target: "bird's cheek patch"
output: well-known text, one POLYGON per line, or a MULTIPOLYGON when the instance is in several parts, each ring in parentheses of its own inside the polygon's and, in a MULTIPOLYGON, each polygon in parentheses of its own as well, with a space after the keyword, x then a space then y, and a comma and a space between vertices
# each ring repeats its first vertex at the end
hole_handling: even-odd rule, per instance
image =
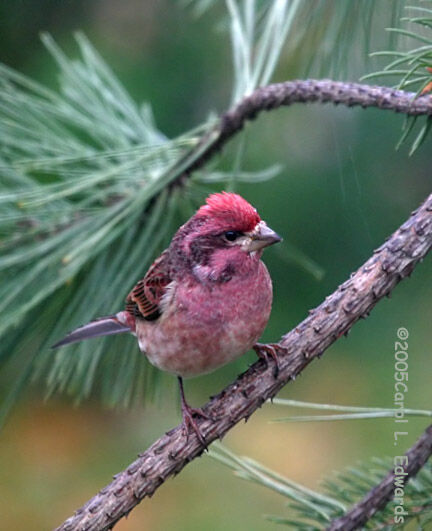
POLYGON ((212 269, 209 265, 205 266, 200 264, 198 264, 193 267, 194 276, 195 275, 200 282, 204 282, 208 280, 212 275, 212 269))

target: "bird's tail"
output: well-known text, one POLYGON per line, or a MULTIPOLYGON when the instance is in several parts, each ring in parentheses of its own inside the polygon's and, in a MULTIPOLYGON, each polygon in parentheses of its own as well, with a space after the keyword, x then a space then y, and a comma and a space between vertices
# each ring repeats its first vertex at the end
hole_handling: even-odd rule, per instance
POLYGON ((135 333, 135 321, 132 315, 125 311, 123 311, 113 315, 99 318, 72 331, 61 340, 52 346, 51 348, 57 348, 61 346, 81 341, 86 339, 115 334, 129 332, 135 333))

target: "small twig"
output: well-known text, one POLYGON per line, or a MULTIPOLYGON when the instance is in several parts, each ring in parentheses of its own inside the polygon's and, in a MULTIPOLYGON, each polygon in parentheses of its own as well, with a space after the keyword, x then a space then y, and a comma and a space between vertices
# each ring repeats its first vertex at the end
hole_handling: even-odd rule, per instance
MULTIPOLYGON (((432 246, 432 193, 423 204, 373 255, 369 260, 318 307, 310 312, 310 316, 279 341, 279 373, 275 379, 272 366, 267 367, 263 360, 258 361, 218 395, 210 400, 202 410, 213 420, 196 420, 208 444, 221 437, 242 419, 246 419, 266 401, 275 396, 284 385, 295 378, 313 359, 318 357, 342 335, 347 333, 357 320, 365 318, 380 299, 389 294, 398 283, 412 272, 418 262, 424 258, 432 246)), ((177 426, 158 440, 124 471, 115 476, 114 481, 103 489, 57 529, 63 531, 99 531, 111 529, 115 523, 130 512, 144 497, 150 496, 170 477, 178 473, 192 460, 202 454, 203 448, 195 434, 191 433, 186 441, 182 434, 182 426, 177 426)))
MULTIPOLYGON (((381 509, 394 497, 395 483, 395 474, 393 469, 388 474, 379 484, 369 491, 367 495, 343 516, 333 521, 327 531, 352 531, 360 528, 381 509)), ((407 465, 401 465, 406 475, 398 474, 401 483, 406 484, 410 478, 414 477, 417 473, 424 465, 432 454, 432 424, 425 431, 417 441, 406 453, 407 461, 407 465)))

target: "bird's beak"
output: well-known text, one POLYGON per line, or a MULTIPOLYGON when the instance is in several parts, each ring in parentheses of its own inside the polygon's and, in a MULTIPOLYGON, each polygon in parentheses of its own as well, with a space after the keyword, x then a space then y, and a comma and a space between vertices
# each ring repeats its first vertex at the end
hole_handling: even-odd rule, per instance
POLYGON ((251 240, 248 243, 248 252, 257 251, 275 243, 281 242, 282 238, 274 231, 262 220, 256 227, 249 235, 251 240))

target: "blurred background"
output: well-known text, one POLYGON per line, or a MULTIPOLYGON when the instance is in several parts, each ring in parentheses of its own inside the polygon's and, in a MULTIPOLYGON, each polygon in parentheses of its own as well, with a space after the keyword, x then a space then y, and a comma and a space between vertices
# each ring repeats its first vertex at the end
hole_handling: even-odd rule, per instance
MULTIPOLYGON (((270 248, 264 256, 274 282, 274 310, 263 340, 274 341, 297 324, 370 256, 373 252, 431 192, 430 140, 409 158, 409 144, 395 151, 404 119, 392 113, 368 110, 299 105, 260 116, 241 137, 244 144, 243 171, 256 171, 278 163, 284 168, 272 181, 235 186, 284 239, 284 249, 270 248)), ((230 45, 222 23, 224 8, 222 2, 197 17, 189 6, 166 0, 21 1, 0 3, 0 61, 55 89, 57 67, 41 43, 39 33, 47 30, 67 53, 77 53, 72 34, 78 29, 84 32, 136 101, 150 101, 158 127, 170 138, 198 125, 213 111, 220 113, 229 105, 233 73, 230 45)), ((75 407, 72 399, 58 395, 45 402, 43 386, 35 385, 22 394, 0 435, 0 509, 2 529, 49 529, 61 523, 166 430, 179 423, 180 414, 174 377, 163 375, 157 400, 131 410, 106 408, 94 397, 75 407)), ((347 338, 341 339, 279 394, 286 398, 344 405, 393 407, 394 343, 398 326, 409 330, 409 390, 406 407, 430 408, 432 395, 431 374, 432 264, 429 258, 394 291, 391 298, 381 301, 367 320, 358 323, 347 338)), ((235 428, 222 442, 232 450, 254 458, 294 480, 316 489, 332 472, 376 455, 398 455, 411 445, 428 423, 426 419, 409 420, 407 437, 397 452, 393 444, 394 425, 391 419, 338 422, 270 424, 269 420, 293 413, 279 406, 266 405, 245 424, 235 428)), ((263 514, 286 515, 285 501, 274 493, 234 477, 229 470, 205 455, 188 466, 179 477, 167 482, 152 499, 146 500, 115 528, 123 531, 146 530, 189 530, 270 529, 275 525, 264 520, 263 514)), ((252 353, 213 374, 185 382, 190 403, 199 405, 223 388, 255 359, 252 353)), ((303 76, 306 60, 316 54, 313 39, 300 50, 286 47, 273 81, 282 81, 303 76)), ((353 46, 340 76, 353 81, 374 69, 371 61, 353 46)), ((239 140, 232 142, 217 160, 220 168, 232 169, 239 140)), ((384 36, 384 28, 392 23, 382 12, 373 31, 372 50, 384 36)), ((324 63, 308 72, 313 75, 331 76, 324 63)))

